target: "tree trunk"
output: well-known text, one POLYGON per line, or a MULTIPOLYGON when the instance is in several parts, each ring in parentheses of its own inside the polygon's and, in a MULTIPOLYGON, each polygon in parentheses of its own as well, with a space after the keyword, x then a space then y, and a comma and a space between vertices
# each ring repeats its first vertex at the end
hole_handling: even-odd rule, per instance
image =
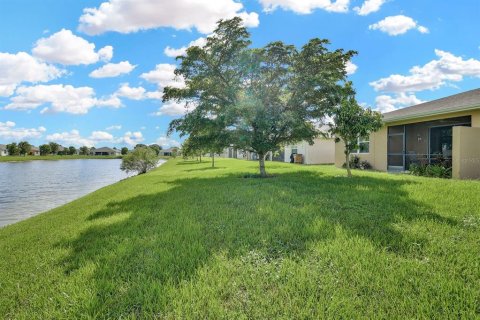
POLYGON ((202 161, 202 155, 200 153, 199 160, 200 158, 200 164, 202 161))
POLYGON ((267 175, 265 168, 265 155, 263 154, 259 154, 259 164, 260 174, 262 178, 265 178, 267 175))
POLYGON ((215 167, 215 155, 216 154, 212 153, 212 168, 215 167))
POLYGON ((346 157, 346 163, 347 175, 349 178, 352 177, 350 166, 350 160, 349 162, 350 158, 350 153, 348 152, 345 153, 346 157))

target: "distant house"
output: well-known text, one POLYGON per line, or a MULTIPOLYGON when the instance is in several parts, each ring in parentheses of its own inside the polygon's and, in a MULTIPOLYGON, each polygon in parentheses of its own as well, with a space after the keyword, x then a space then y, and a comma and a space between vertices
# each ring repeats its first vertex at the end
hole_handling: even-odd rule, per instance
POLYGON ((159 156, 171 156, 175 153, 178 153, 178 148, 169 148, 161 150, 160 149, 159 156))
POLYGON ((285 146, 284 161, 287 162, 291 162, 290 157, 293 155, 297 161, 300 159, 303 164, 331 164, 335 163, 335 142, 333 138, 318 138, 314 140, 314 144, 312 145, 305 141, 295 144, 285 146), (296 155, 301 156, 296 158, 296 155))
POLYGON ((101 148, 93 149, 91 152, 92 155, 99 156, 116 156, 121 155, 121 154, 120 150, 115 149, 107 147, 103 147, 101 148))
POLYGON ((6 145, 2 144, 0 144, 0 156, 7 156, 9 155, 6 145))
POLYGON ((40 151, 38 147, 32 146, 31 145, 31 149, 29 154, 35 156, 40 156, 40 151))

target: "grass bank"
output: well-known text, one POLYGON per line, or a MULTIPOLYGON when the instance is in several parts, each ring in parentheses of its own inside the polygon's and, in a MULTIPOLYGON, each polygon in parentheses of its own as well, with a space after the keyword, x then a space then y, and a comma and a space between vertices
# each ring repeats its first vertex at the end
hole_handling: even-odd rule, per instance
POLYGON ((370 172, 354 172, 355 178, 347 179, 344 171, 330 166, 300 166, 267 162, 267 169, 277 177, 268 179, 244 179, 239 176, 256 172, 258 163, 219 158, 216 169, 210 169, 210 163, 178 160, 171 160, 148 174, 124 180, 59 208, 0 230, 0 313, 7 318, 168 318, 175 319, 372 318, 475 318, 480 316, 480 182, 432 179, 370 172))
POLYGON ((4 156, 0 157, 0 162, 19 162, 23 161, 42 160, 63 160, 84 159, 121 159, 123 156, 95 156, 91 155, 87 156, 79 155, 49 155, 47 156, 4 156))

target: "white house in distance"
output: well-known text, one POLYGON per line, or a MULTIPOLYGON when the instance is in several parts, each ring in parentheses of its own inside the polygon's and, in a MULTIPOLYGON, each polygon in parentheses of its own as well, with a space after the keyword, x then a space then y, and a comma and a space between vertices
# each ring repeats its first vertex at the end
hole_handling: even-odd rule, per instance
POLYGON ((309 143, 305 141, 295 144, 285 146, 284 161, 287 162, 291 162, 290 158, 292 154, 295 155, 301 155, 303 159, 303 164, 330 164, 335 163, 335 142, 334 138, 316 138, 313 145, 309 145, 309 143))
POLYGON ((0 144, 0 156, 7 156, 9 155, 8 151, 6 147, 6 145, 2 144, 0 144))

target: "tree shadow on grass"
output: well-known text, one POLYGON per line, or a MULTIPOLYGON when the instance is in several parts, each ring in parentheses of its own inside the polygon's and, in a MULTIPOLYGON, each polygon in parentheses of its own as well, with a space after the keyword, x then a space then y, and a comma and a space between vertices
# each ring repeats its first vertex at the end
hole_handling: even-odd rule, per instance
POLYGON ((72 241, 66 241, 59 245, 71 248, 71 253, 63 262, 67 275, 90 263, 97 266, 93 277, 96 293, 91 312, 101 310, 116 318, 125 315, 161 312, 168 304, 165 288, 188 279, 216 253, 222 252, 231 257, 241 256, 252 250, 262 251, 269 260, 287 256, 301 258, 311 243, 333 239, 339 226, 350 235, 365 238, 380 249, 386 249, 395 254, 408 256, 411 252, 411 243, 425 243, 427 238, 402 234, 394 226, 399 221, 413 222, 417 220, 425 220, 455 225, 455 221, 442 217, 423 204, 410 200, 404 188, 405 184, 416 183, 411 181, 365 177, 346 178, 340 177, 325 177, 309 171, 291 174, 278 174, 276 179, 238 179, 238 175, 214 178, 191 178, 170 182, 168 190, 154 194, 142 195, 123 201, 110 203, 103 209, 91 215, 88 220, 99 222, 72 241))

